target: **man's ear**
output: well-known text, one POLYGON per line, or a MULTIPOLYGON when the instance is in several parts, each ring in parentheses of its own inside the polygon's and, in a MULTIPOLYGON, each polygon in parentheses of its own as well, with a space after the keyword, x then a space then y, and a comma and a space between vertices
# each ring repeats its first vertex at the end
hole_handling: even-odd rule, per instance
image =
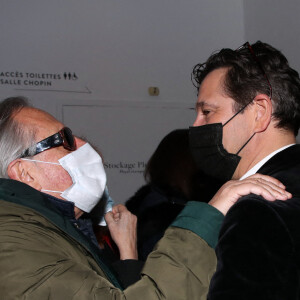
POLYGON ((9 164, 7 169, 7 173, 9 178, 12 179, 22 182, 38 190, 42 190, 38 180, 37 179, 36 169, 33 163, 34 162, 25 161, 20 159, 16 159, 9 164))
POLYGON ((253 100, 255 112, 255 131, 256 133, 265 131, 268 127, 271 121, 272 113, 272 102, 269 96, 268 96, 264 94, 259 94, 253 100))

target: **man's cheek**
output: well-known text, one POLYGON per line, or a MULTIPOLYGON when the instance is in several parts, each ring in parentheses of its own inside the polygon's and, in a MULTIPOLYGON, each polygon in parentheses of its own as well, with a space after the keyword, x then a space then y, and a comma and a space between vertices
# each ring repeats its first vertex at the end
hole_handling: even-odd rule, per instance
POLYGON ((45 173, 46 184, 52 188, 56 190, 64 192, 63 191, 65 190, 73 184, 71 176, 70 176, 66 170, 65 170, 60 166, 54 166, 54 168, 52 168, 48 169, 45 173), (60 170, 57 169, 59 168, 60 170))
POLYGON ((64 189, 64 190, 71 186, 73 183, 72 179, 68 172, 63 169, 60 173, 59 176, 60 176, 59 180, 61 185, 64 189))

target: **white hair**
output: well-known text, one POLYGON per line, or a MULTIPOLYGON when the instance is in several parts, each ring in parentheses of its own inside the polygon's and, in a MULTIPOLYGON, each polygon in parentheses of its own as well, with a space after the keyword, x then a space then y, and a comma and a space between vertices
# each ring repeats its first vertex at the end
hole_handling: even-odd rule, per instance
POLYGON ((9 164, 16 159, 20 158, 26 149, 33 146, 35 143, 35 131, 31 128, 27 128, 19 123, 14 119, 15 114, 21 110, 26 107, 31 107, 28 102, 26 98, 22 97, 12 97, 4 100, 0 103, 0 178, 8 178, 7 169, 9 164))

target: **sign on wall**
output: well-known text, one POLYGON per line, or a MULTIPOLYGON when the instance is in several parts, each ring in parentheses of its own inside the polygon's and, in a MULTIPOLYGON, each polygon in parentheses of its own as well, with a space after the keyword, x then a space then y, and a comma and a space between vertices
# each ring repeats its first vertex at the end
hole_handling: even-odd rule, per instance
POLYGON ((35 92, 53 92, 76 93, 91 93, 91 92, 81 79, 79 74, 74 71, 67 70, 62 72, 39 72, 19 70, 0 70, 0 88, 8 88, 14 90, 26 91, 35 92))

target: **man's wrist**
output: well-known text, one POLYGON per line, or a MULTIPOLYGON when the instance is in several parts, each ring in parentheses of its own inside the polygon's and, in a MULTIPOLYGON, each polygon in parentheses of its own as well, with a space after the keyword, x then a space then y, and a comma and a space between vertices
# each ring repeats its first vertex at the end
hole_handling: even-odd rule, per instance
POLYGON ((119 249, 120 255, 120 260, 124 260, 131 259, 136 260, 138 259, 138 255, 136 247, 135 248, 134 250, 132 247, 128 247, 130 248, 125 248, 119 249))
POLYGON ((219 231, 223 221, 224 216, 219 210, 208 204, 202 202, 190 201, 177 217, 171 226, 178 227, 190 230, 205 240, 211 247, 215 248, 218 239, 219 231))

